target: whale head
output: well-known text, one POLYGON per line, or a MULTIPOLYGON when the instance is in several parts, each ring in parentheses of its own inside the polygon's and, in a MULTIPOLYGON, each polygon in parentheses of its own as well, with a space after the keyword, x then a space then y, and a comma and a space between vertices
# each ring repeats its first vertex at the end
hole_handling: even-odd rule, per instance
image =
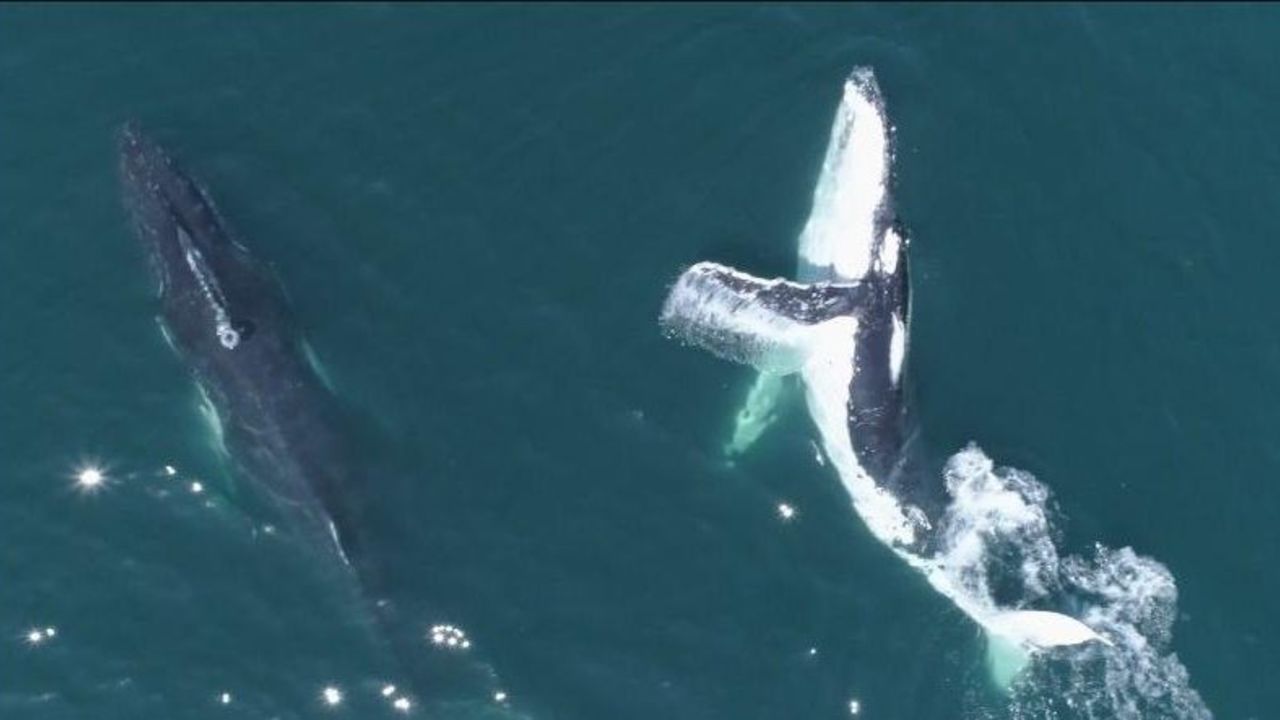
POLYGON ((118 133, 119 172, 126 210, 147 256, 161 305, 161 319, 178 350, 189 357, 238 352, 252 342, 260 329, 271 326, 282 310, 283 298, 271 274, 234 240, 207 192, 179 168, 168 153, 140 130, 136 123, 128 123, 118 133))

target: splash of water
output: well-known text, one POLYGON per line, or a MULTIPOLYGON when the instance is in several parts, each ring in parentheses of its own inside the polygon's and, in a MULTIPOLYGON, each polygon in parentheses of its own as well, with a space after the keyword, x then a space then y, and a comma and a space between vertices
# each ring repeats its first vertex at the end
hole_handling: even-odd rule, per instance
POLYGON ((1009 685, 1011 716, 1018 718, 1064 717, 1083 718, 1210 718, 1213 714, 1191 686, 1187 671, 1170 648, 1178 594, 1174 577, 1165 566, 1128 548, 1113 549, 1097 544, 1089 556, 1060 555, 1051 518, 1049 489, 1028 472, 999 467, 977 447, 972 445, 951 457, 943 474, 953 500, 941 523, 935 555, 929 563, 930 579, 961 605, 983 610, 1001 607, 1051 607, 1071 612, 1113 644, 1089 643, 1039 652, 1024 660, 995 637, 988 649, 988 661, 994 680, 1008 682, 1022 673, 1021 681, 1009 685))

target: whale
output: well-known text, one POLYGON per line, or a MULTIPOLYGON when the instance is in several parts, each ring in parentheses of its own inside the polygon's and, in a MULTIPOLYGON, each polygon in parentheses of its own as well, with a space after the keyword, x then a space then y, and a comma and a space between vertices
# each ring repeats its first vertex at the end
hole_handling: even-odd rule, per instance
POLYGON ((226 222, 207 189, 184 171, 165 150, 131 121, 118 131, 119 180, 128 221, 143 250, 156 288, 161 331, 194 378, 233 476, 247 485, 266 510, 281 518, 279 535, 310 551, 308 556, 358 598, 360 608, 420 693, 430 693, 429 701, 457 703, 464 697, 492 697, 495 678, 489 666, 461 660, 458 653, 433 652, 427 642, 432 635, 390 601, 385 559, 372 556, 373 534, 361 520, 366 513, 364 498, 376 492, 376 474, 360 458, 348 433, 352 424, 330 389, 331 385, 294 320, 286 294, 269 266, 254 257, 226 222))
POLYGON ((345 486, 352 481, 346 444, 335 403, 315 371, 303 339, 291 317, 284 292, 267 266, 257 260, 228 227, 207 190, 179 168, 167 152, 131 121, 118 131, 119 173, 124 205, 133 231, 144 249, 159 301, 159 322, 165 338, 187 365, 204 399, 204 410, 218 430, 219 441, 235 472, 286 518, 291 531, 347 566, 359 540, 351 521, 345 486))
POLYGON ((943 474, 927 470, 904 386, 910 346, 911 305, 908 230, 896 213, 892 195, 894 138, 881 89, 872 68, 856 67, 845 79, 808 217, 798 238, 796 279, 758 277, 712 260, 686 268, 669 288, 658 322, 667 336, 759 371, 725 454, 743 453, 776 419, 776 402, 789 380, 797 378, 824 456, 847 492, 854 511, 874 537, 926 577, 927 582, 985 630, 989 652, 1010 653, 1019 659, 1002 664, 1020 669, 1033 654, 1049 648, 1109 640, 1069 614, 1041 608, 1000 606, 992 597, 966 587, 948 555, 939 551, 951 517, 952 498, 943 474))

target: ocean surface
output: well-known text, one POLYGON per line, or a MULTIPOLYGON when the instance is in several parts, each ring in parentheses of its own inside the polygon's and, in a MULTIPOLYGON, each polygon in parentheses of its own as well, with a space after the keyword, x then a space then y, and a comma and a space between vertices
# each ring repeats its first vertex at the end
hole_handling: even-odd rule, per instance
POLYGON ((1280 9, 1273 6, 271 6, 2 5, 0 20, 0 719, 487 717, 578 720, 1004 718, 1273 718, 1280 712, 1280 573, 1273 555, 1280 550, 1280 284, 1280 9), (922 435, 940 467, 1021 493, 1038 522, 1004 537, 1011 573, 1034 569, 1056 604, 1105 627, 1116 644, 1042 654, 1007 686, 994 682, 982 631, 867 532, 816 445, 816 433, 798 398, 784 399, 777 423, 731 463, 723 450, 755 373, 663 338, 656 315, 681 268, 711 258, 766 276, 790 275, 843 80, 856 65, 875 68, 896 132, 895 206, 911 234, 913 321, 908 381, 922 435), (188 371, 163 340, 141 248, 128 230, 117 185, 114 132, 136 117, 206 184, 244 243, 273 266, 376 474, 354 480, 369 527, 401 527, 371 551, 398 603, 417 609, 423 649, 487 668, 493 694, 450 705, 430 704, 438 688, 410 687, 357 597, 322 569, 323 555, 272 525, 261 497, 228 469, 188 371), (76 485, 88 468, 104 474, 95 492, 76 485))

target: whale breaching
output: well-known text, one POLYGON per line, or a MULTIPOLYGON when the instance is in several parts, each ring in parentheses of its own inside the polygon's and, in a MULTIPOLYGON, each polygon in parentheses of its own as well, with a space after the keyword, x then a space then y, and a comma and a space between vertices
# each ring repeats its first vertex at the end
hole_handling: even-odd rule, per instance
POLYGON ((954 494, 942 474, 923 472, 905 450, 911 419, 901 386, 909 348, 910 302, 907 232, 896 216, 891 194, 893 136, 878 83, 870 68, 856 68, 845 81, 808 219, 799 238, 797 281, 758 278, 724 265, 702 261, 685 270, 673 285, 661 311, 660 323, 667 335, 703 348, 723 358, 752 366, 761 373, 727 451, 742 452, 772 421, 771 407, 783 377, 798 377, 824 453, 850 496, 854 509, 875 537, 924 574, 930 584, 985 629, 992 644, 1018 649, 1024 656, 1042 648, 1108 640, 1074 617, 1041 609, 1001 607, 990 595, 965 585, 952 553, 940 551, 954 532, 954 494))

